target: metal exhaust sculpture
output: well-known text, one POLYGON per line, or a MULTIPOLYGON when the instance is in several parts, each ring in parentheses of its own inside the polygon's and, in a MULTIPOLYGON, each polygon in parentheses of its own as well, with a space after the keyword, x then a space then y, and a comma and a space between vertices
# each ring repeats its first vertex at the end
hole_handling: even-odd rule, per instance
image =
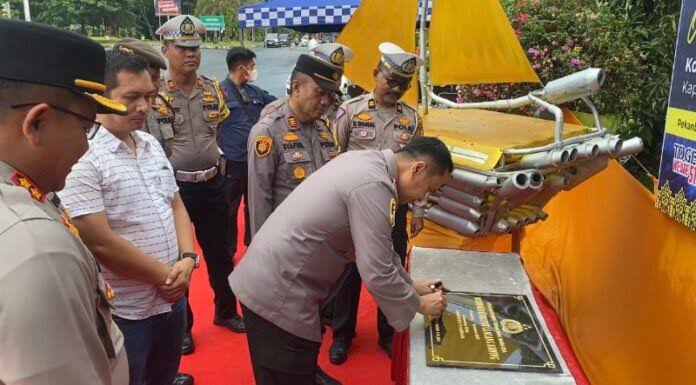
POLYGON ((425 216, 426 218, 438 224, 451 229, 465 236, 481 236, 481 227, 465 219, 457 217, 457 216, 440 209, 434 206, 425 210, 425 216))
POLYGON ((558 167, 569 162, 571 154, 569 150, 565 149, 556 149, 551 151, 535 153, 525 156, 519 161, 519 166, 525 168, 541 168, 539 169, 558 167))
POLYGON ((464 204, 471 207, 477 208, 482 207, 485 201, 484 198, 461 191, 454 188, 450 186, 443 186, 441 189, 442 195, 460 203, 464 204))
POLYGON ((612 157, 616 158, 634 154, 638 153, 642 151, 644 147, 643 142, 641 138, 635 137, 623 142, 620 150, 614 155, 612 157))
POLYGON ((489 190, 500 187, 503 182, 502 178, 490 176, 459 168, 457 168, 452 172, 452 176, 450 180, 447 184, 461 190, 467 191, 472 187, 481 190, 489 190))
POLYGON ((443 196, 439 199, 438 206, 443 209, 451 213, 480 225, 485 221, 485 217, 482 213, 474 208, 465 205, 461 203, 455 201, 443 196))
POLYGON ((586 163, 580 166, 571 166, 571 172, 573 175, 570 179, 568 184, 563 190, 569 190, 575 187, 580 184, 607 167, 608 161, 606 157, 602 157, 586 163))
POLYGON ((605 76, 602 70, 598 68, 589 68, 584 70, 552 81, 548 83, 538 95, 543 99, 554 104, 560 104, 564 103, 592 95, 600 89, 604 81, 605 76))

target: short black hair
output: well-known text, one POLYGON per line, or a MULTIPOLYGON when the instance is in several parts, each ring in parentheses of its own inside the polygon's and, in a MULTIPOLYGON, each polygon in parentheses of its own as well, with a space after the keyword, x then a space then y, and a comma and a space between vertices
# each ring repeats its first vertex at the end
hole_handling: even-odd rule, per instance
POLYGON ((105 73, 105 84, 107 89, 106 94, 118 86, 117 81, 117 76, 119 72, 124 71, 137 74, 147 70, 149 66, 148 61, 143 57, 134 53, 121 50, 111 50, 106 52, 105 73))
POLYGON ((11 105, 32 102, 52 102, 62 99, 67 95, 72 93, 66 90, 62 92, 61 88, 45 85, 22 81, 3 78, 0 78, 0 122, 8 113, 11 105))
POLYGON ((435 137, 423 136, 412 138, 411 142, 397 152, 408 154, 413 159, 419 160, 426 157, 433 161, 430 168, 431 173, 443 174, 446 170, 450 173, 453 171, 454 167, 450 151, 444 143, 439 139, 435 137))
POLYGON ((255 59, 256 55, 253 51, 243 47, 232 47, 227 51, 226 59, 228 70, 231 70, 237 66, 241 64, 245 64, 250 62, 251 60, 255 59))
POLYGON ((290 90, 289 95, 293 94, 292 93, 292 86, 293 82, 297 81, 301 84, 306 84, 309 80, 313 79, 308 75, 304 73, 297 71, 293 71, 291 75, 290 82, 290 90))

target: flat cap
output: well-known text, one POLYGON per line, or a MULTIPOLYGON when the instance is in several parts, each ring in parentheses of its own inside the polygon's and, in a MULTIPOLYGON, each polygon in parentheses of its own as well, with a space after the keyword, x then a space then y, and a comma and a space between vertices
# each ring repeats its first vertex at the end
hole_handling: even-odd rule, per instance
POLYGON ((307 54, 301 54, 298 59, 296 64, 294 70, 298 72, 303 73, 309 76, 322 88, 331 91, 339 91, 339 86, 342 73, 341 69, 323 60, 307 54))
POLYGON ((38 23, 7 19, 0 19, 0 52, 6 53, 0 63, 0 78, 49 86, 66 89, 88 98, 97 104, 98 112, 104 114, 113 113, 125 115, 128 111, 125 105, 102 96, 107 88, 104 84, 106 52, 101 45, 84 36, 61 29, 38 23))
POLYGON ((113 49, 116 50, 123 50, 135 53, 137 55, 141 56, 147 60, 150 65, 166 70, 167 66, 166 62, 162 55, 152 46, 140 40, 132 38, 124 38, 114 44, 113 49))

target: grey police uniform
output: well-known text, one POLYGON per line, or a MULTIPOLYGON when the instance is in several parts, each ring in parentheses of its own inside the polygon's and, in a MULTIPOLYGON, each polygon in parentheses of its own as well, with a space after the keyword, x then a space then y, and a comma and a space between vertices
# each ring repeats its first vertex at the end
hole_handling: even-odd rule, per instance
POLYGON ((163 77, 163 82, 160 90, 175 111, 174 128, 176 132, 172 145, 172 153, 170 160, 175 170, 190 171, 197 171, 206 170, 219 164, 220 156, 216 139, 218 132, 218 124, 228 116, 229 112, 224 101, 223 95, 217 82, 199 74, 190 96, 183 93, 171 76, 168 70, 163 77))
POLYGON ((391 235, 397 203, 396 179, 398 170, 394 153, 390 150, 380 151, 357 151, 343 154, 315 172, 294 190, 270 216, 261 230, 256 234, 243 259, 228 280, 240 300, 246 307, 278 327, 298 337, 315 342, 321 341, 320 315, 318 310, 348 263, 355 261, 366 286, 395 329, 405 330, 419 309, 419 297, 411 285, 412 281, 400 262, 392 246, 391 235))
POLYGON ((14 354, 2 354, 0 361, 0 383, 63 384, 128 384, 128 367, 123 342, 123 336, 111 317, 109 299, 113 293, 101 277, 97 262, 79 237, 66 212, 52 201, 53 194, 45 195, 27 178, 16 172, 7 164, 0 162, 0 261, 0 347, 13 350, 14 354), (35 309, 28 313, 28 308, 35 309))
POLYGON ((257 233, 268 217, 298 185, 313 173, 336 156, 337 152, 332 134, 321 119, 310 123, 299 123, 287 100, 285 103, 262 118, 251 130, 248 152, 249 197, 251 228, 252 235, 257 233))
POLYGON ((167 157, 171 157, 173 142, 177 132, 174 129, 174 123, 176 115, 172 106, 169 102, 166 94, 162 93, 158 93, 155 98, 150 112, 144 125, 141 130, 154 136, 163 148, 167 157))

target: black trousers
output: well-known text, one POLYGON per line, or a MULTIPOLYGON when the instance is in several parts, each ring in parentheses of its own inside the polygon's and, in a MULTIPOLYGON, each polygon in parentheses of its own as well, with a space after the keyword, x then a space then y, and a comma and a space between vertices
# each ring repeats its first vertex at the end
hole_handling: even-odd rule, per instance
MULTIPOLYGON (((358 308, 360 297, 362 281, 355 263, 350 263, 346 268, 343 274, 348 275, 342 287, 338 290, 334 301, 332 325, 333 329, 333 339, 349 343, 355 336, 358 308)), ((406 228, 408 205, 399 205, 395 217, 395 225, 392 232, 393 248, 401 258, 402 265, 404 263, 407 250, 408 236, 406 228)), ((387 320, 381 310, 378 310, 377 317, 377 321, 378 335, 380 340, 391 340, 393 337, 394 329, 389 325, 387 320)))
MULTIPOLYGON (((182 199, 193 224, 197 240, 201 247, 205 261, 210 285, 214 292, 215 318, 230 318, 237 314, 236 305, 236 299, 228 283, 228 276, 233 272, 233 259, 229 253, 228 240, 228 206, 225 195, 225 178, 221 174, 208 181, 197 183, 183 182, 177 181, 182 199)), ((189 302, 187 310, 187 332, 191 331, 193 324, 193 313, 189 302)))
POLYGON ((226 189, 227 187, 226 197, 230 212, 229 219, 229 240, 228 242, 230 249, 229 253, 234 257, 237 250, 238 223, 238 212, 240 204, 243 198, 244 204, 244 244, 248 246, 250 242, 250 224, 247 194, 248 184, 248 175, 247 162, 241 162, 226 160, 226 189))
POLYGON ((268 321, 246 307, 242 303, 242 310, 246 326, 246 333, 256 385, 314 385, 314 377, 321 343, 304 339, 287 332, 268 321))

